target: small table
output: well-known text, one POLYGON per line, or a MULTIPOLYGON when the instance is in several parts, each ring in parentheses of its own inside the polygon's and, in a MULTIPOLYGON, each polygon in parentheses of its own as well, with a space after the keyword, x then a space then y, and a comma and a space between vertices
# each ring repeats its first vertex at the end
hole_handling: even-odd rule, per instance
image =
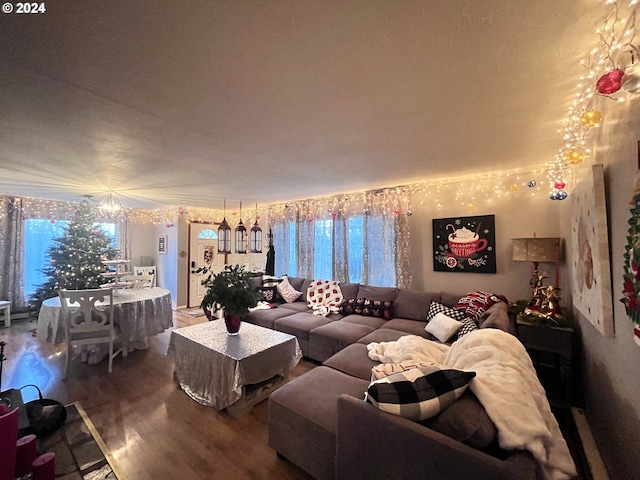
MULTIPOLYGON (((147 348, 149 337, 163 332, 173 324, 173 314, 170 290, 155 287, 154 288, 128 289, 118 295, 114 295, 114 321, 122 329, 123 347, 126 351, 132 348, 147 348)), ((43 302, 39 312, 36 336, 40 341, 58 343, 64 341, 64 327, 61 321, 61 310, 59 297, 54 297, 43 302)))
POLYGON ((228 335, 223 321, 218 320, 177 329, 172 331, 168 352, 173 354, 175 361, 175 375, 182 389, 193 399, 199 403, 221 410, 225 408, 233 417, 237 418, 249 412, 254 405, 265 399, 288 380, 288 373, 298 362, 302 356, 296 337, 285 333, 272 330, 244 322, 238 335, 228 335))
POLYGON ((553 356, 554 361, 552 366, 557 374, 555 381, 547 382, 548 394, 560 380, 562 390, 564 390, 564 398, 559 402, 554 398, 549 400, 564 406, 570 406, 571 400, 571 366, 573 353, 574 331, 572 327, 550 325, 543 323, 538 319, 521 313, 517 317, 516 326, 517 336, 532 357, 532 361, 540 371, 543 364, 541 358, 545 353, 553 356))

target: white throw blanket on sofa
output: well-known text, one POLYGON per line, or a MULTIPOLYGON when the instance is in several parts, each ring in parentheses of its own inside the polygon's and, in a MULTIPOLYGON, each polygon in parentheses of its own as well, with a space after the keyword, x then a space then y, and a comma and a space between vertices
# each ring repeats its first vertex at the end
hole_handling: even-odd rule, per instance
POLYGON ((466 335, 449 347, 417 336, 405 336, 394 342, 372 343, 368 345, 369 357, 382 363, 419 362, 435 362, 447 368, 476 372, 476 376, 470 383, 470 388, 482 404, 496 427, 500 446, 504 449, 523 449, 532 452, 548 479, 567 479, 576 475, 575 465, 569 451, 528 354, 518 339, 503 331, 496 329, 480 329, 466 335))

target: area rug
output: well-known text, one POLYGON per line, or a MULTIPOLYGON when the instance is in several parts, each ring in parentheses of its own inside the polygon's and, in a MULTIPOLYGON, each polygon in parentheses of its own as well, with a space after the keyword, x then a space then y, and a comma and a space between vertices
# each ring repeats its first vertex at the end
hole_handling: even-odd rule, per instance
POLYGON ((56 478, 63 480, 79 480, 118 479, 115 464, 104 443, 94 426, 78 401, 66 406, 67 419, 63 427, 54 433, 39 441, 39 453, 51 452, 55 453, 56 478))
POLYGON ((203 309, 199 307, 195 308, 192 308, 180 310, 177 311, 178 313, 188 315, 192 317, 198 317, 205 316, 203 309))

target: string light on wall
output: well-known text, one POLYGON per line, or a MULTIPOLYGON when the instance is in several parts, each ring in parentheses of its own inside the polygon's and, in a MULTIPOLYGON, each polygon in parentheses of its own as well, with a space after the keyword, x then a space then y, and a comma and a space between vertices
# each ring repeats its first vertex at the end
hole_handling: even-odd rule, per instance
POLYGON ((579 78, 573 100, 562 128, 559 132, 563 138, 563 144, 551 162, 547 164, 548 170, 547 178, 550 188, 549 197, 553 200, 564 200, 568 196, 566 189, 571 168, 581 163, 591 152, 587 145, 592 128, 597 128, 605 118, 602 112, 603 108, 596 109, 594 103, 600 102, 604 108, 607 101, 624 102, 628 95, 640 91, 640 66, 638 62, 638 48, 635 44, 636 17, 639 1, 622 2, 615 0, 607 0, 607 11, 596 32, 599 41, 597 46, 591 50, 586 60, 580 62, 587 72, 579 78))

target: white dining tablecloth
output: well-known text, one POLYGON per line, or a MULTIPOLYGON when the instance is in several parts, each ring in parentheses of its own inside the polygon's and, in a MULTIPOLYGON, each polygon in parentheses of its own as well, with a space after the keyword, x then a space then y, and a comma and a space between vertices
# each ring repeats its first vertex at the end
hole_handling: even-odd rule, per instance
MULTIPOLYGON (((120 326, 123 338, 123 347, 127 349, 136 348, 145 348, 148 344, 149 337, 161 333, 172 326, 172 309, 171 294, 169 290, 159 287, 121 290, 119 294, 114 296, 114 323, 120 326)), ((60 297, 54 297, 43 302, 38 317, 38 322, 36 336, 42 342, 52 342, 59 343, 64 341, 64 330, 61 317, 60 297)))

